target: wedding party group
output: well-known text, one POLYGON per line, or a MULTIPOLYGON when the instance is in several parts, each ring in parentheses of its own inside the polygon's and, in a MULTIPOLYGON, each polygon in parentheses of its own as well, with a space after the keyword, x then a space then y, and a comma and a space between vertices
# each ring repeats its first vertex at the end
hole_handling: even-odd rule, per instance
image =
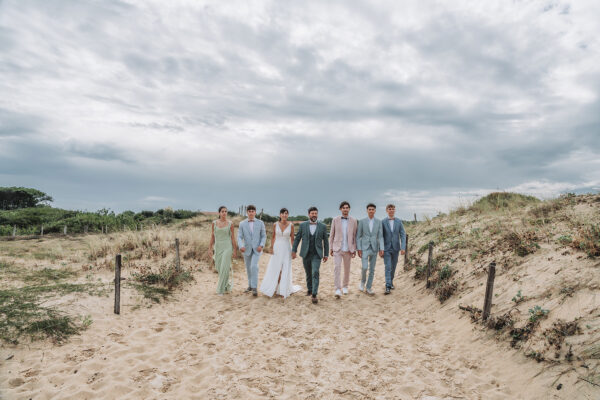
POLYGON ((387 218, 382 220, 375 218, 376 206, 371 203, 366 206, 367 217, 359 220, 349 215, 351 206, 346 200, 338 206, 342 214, 332 219, 330 232, 325 224, 318 220, 318 210, 315 206, 308 208, 308 220, 299 225, 298 232, 294 231, 294 224, 288 220, 289 213, 286 208, 281 208, 279 221, 274 224, 270 251, 272 255, 260 286, 258 288, 259 260, 264 250, 267 238, 265 224, 256 217, 256 208, 253 204, 246 207, 247 218, 240 222, 236 238, 233 223, 227 219, 227 207, 218 207, 219 219, 213 222, 209 251, 214 254, 215 267, 218 273, 217 293, 221 295, 232 292, 232 257, 237 257, 238 248, 243 255, 248 281, 246 292, 258 296, 258 291, 270 297, 276 294, 285 298, 301 290, 300 286, 293 284, 292 261, 299 254, 302 259, 306 277, 307 296, 311 297, 311 302, 317 304, 321 263, 326 263, 330 255, 334 261, 334 275, 335 297, 339 298, 349 293, 350 261, 358 255, 362 262, 361 282, 358 289, 370 295, 375 294, 372 290, 377 256, 384 259, 385 273, 385 295, 390 294, 394 287, 393 282, 399 257, 406 249, 406 234, 402 221, 395 217, 395 205, 389 203, 386 207, 387 218), (343 266, 343 280, 341 271, 343 266))

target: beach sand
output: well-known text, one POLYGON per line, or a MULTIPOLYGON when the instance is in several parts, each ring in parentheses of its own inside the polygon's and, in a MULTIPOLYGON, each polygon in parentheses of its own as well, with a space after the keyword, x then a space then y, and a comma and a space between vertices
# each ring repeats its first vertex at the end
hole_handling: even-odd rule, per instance
MULTIPOLYGON (((424 289, 424 282, 412 279, 413 272, 404 272, 400 261, 393 294, 384 296, 383 260, 378 258, 374 285, 375 297, 359 292, 360 260, 352 260, 350 293, 339 300, 334 297, 332 259, 321 266, 320 302, 314 306, 305 295, 304 272, 300 258, 293 261, 294 283, 302 285, 303 290, 287 299, 250 296, 242 292, 247 285, 245 270, 236 267, 234 294, 222 296, 215 295, 217 275, 207 267, 195 274, 195 280, 167 302, 134 310, 135 296, 124 294, 121 315, 113 315, 113 299, 93 297, 73 300, 77 312, 91 314, 93 325, 61 346, 46 341, 2 348, 0 366, 0 397, 4 399, 227 399, 231 398, 336 399, 557 399, 587 398, 593 389, 574 385, 576 376, 565 374, 556 381, 557 373, 495 339, 493 333, 477 326, 452 302, 441 305, 438 300, 424 289), (563 384, 563 390, 555 390, 559 383, 563 384)), ((260 279, 264 273, 270 255, 264 255, 260 263, 260 279)), ((107 270, 103 279, 108 282, 112 276, 107 270)))

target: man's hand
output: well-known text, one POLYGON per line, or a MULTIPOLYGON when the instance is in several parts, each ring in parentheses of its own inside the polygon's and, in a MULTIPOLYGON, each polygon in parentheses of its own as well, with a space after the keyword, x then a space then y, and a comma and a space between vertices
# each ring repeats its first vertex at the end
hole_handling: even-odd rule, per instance
POLYGON ((244 253, 245 251, 245 247, 241 247, 240 250, 240 252, 244 253))
POLYGON ((384 251, 382 250, 379 251, 379 256, 382 257, 384 256, 384 251))
POLYGON ((324 257, 323 258, 323 262, 326 263, 328 259, 328 257, 326 256, 324 257))
POLYGON ((213 252, 213 248, 214 247, 210 246, 208 252, 209 250, 209 253, 212 257, 213 252))
POLYGON ((359 258, 362 258, 362 251, 360 250, 357 251, 359 258))
POLYGON ((330 256, 331 256, 335 255, 332 253, 334 253, 332 249, 330 252, 330 256))
POLYGON ((258 246, 257 249, 257 250, 259 253, 262 252, 263 248, 262 246, 258 246))
POLYGON ((237 258, 237 251, 235 248, 233 251, 233 258, 237 258))
POLYGON ((354 252, 351 254, 351 258, 355 258, 356 254, 356 252, 354 252))
POLYGON ((295 259, 297 256, 295 252, 293 252, 291 253, 292 259, 295 259))
POLYGON ((401 250, 401 255, 405 255, 405 250, 401 250))

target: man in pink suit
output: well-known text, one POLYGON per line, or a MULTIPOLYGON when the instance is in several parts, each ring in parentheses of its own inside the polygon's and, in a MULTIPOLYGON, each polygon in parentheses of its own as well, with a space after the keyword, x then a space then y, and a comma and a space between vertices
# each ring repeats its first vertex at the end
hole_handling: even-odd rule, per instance
POLYGON ((334 258, 334 274, 335 294, 336 298, 340 298, 342 293, 348 295, 348 290, 350 274, 350 264, 351 258, 354 258, 356 254, 356 243, 357 221, 355 218, 349 216, 350 205, 347 201, 343 201, 338 208, 341 210, 342 215, 334 218, 332 221, 330 235, 330 253, 334 258), (341 279, 341 268, 342 260, 344 265, 344 273, 343 286, 341 279))

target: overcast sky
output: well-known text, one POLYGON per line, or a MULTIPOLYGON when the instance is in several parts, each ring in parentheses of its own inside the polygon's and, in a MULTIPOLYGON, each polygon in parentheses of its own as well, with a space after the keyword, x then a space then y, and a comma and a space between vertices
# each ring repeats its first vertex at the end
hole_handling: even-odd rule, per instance
POLYGON ((441 212, 494 190, 517 191, 548 198, 566 191, 588 192, 600 189, 600 9, 599 1, 286 1, 54 1, 0 0, 0 186, 32 186, 53 195, 57 207, 92 210, 107 207, 115 211, 172 208, 215 210, 221 203, 236 211, 240 204, 253 203, 275 215, 285 205, 293 215, 306 213, 307 206, 316 205, 324 217, 336 214, 340 200, 350 200, 353 215, 362 216, 367 202, 376 202, 381 216, 386 202, 396 202, 401 217, 441 212))

